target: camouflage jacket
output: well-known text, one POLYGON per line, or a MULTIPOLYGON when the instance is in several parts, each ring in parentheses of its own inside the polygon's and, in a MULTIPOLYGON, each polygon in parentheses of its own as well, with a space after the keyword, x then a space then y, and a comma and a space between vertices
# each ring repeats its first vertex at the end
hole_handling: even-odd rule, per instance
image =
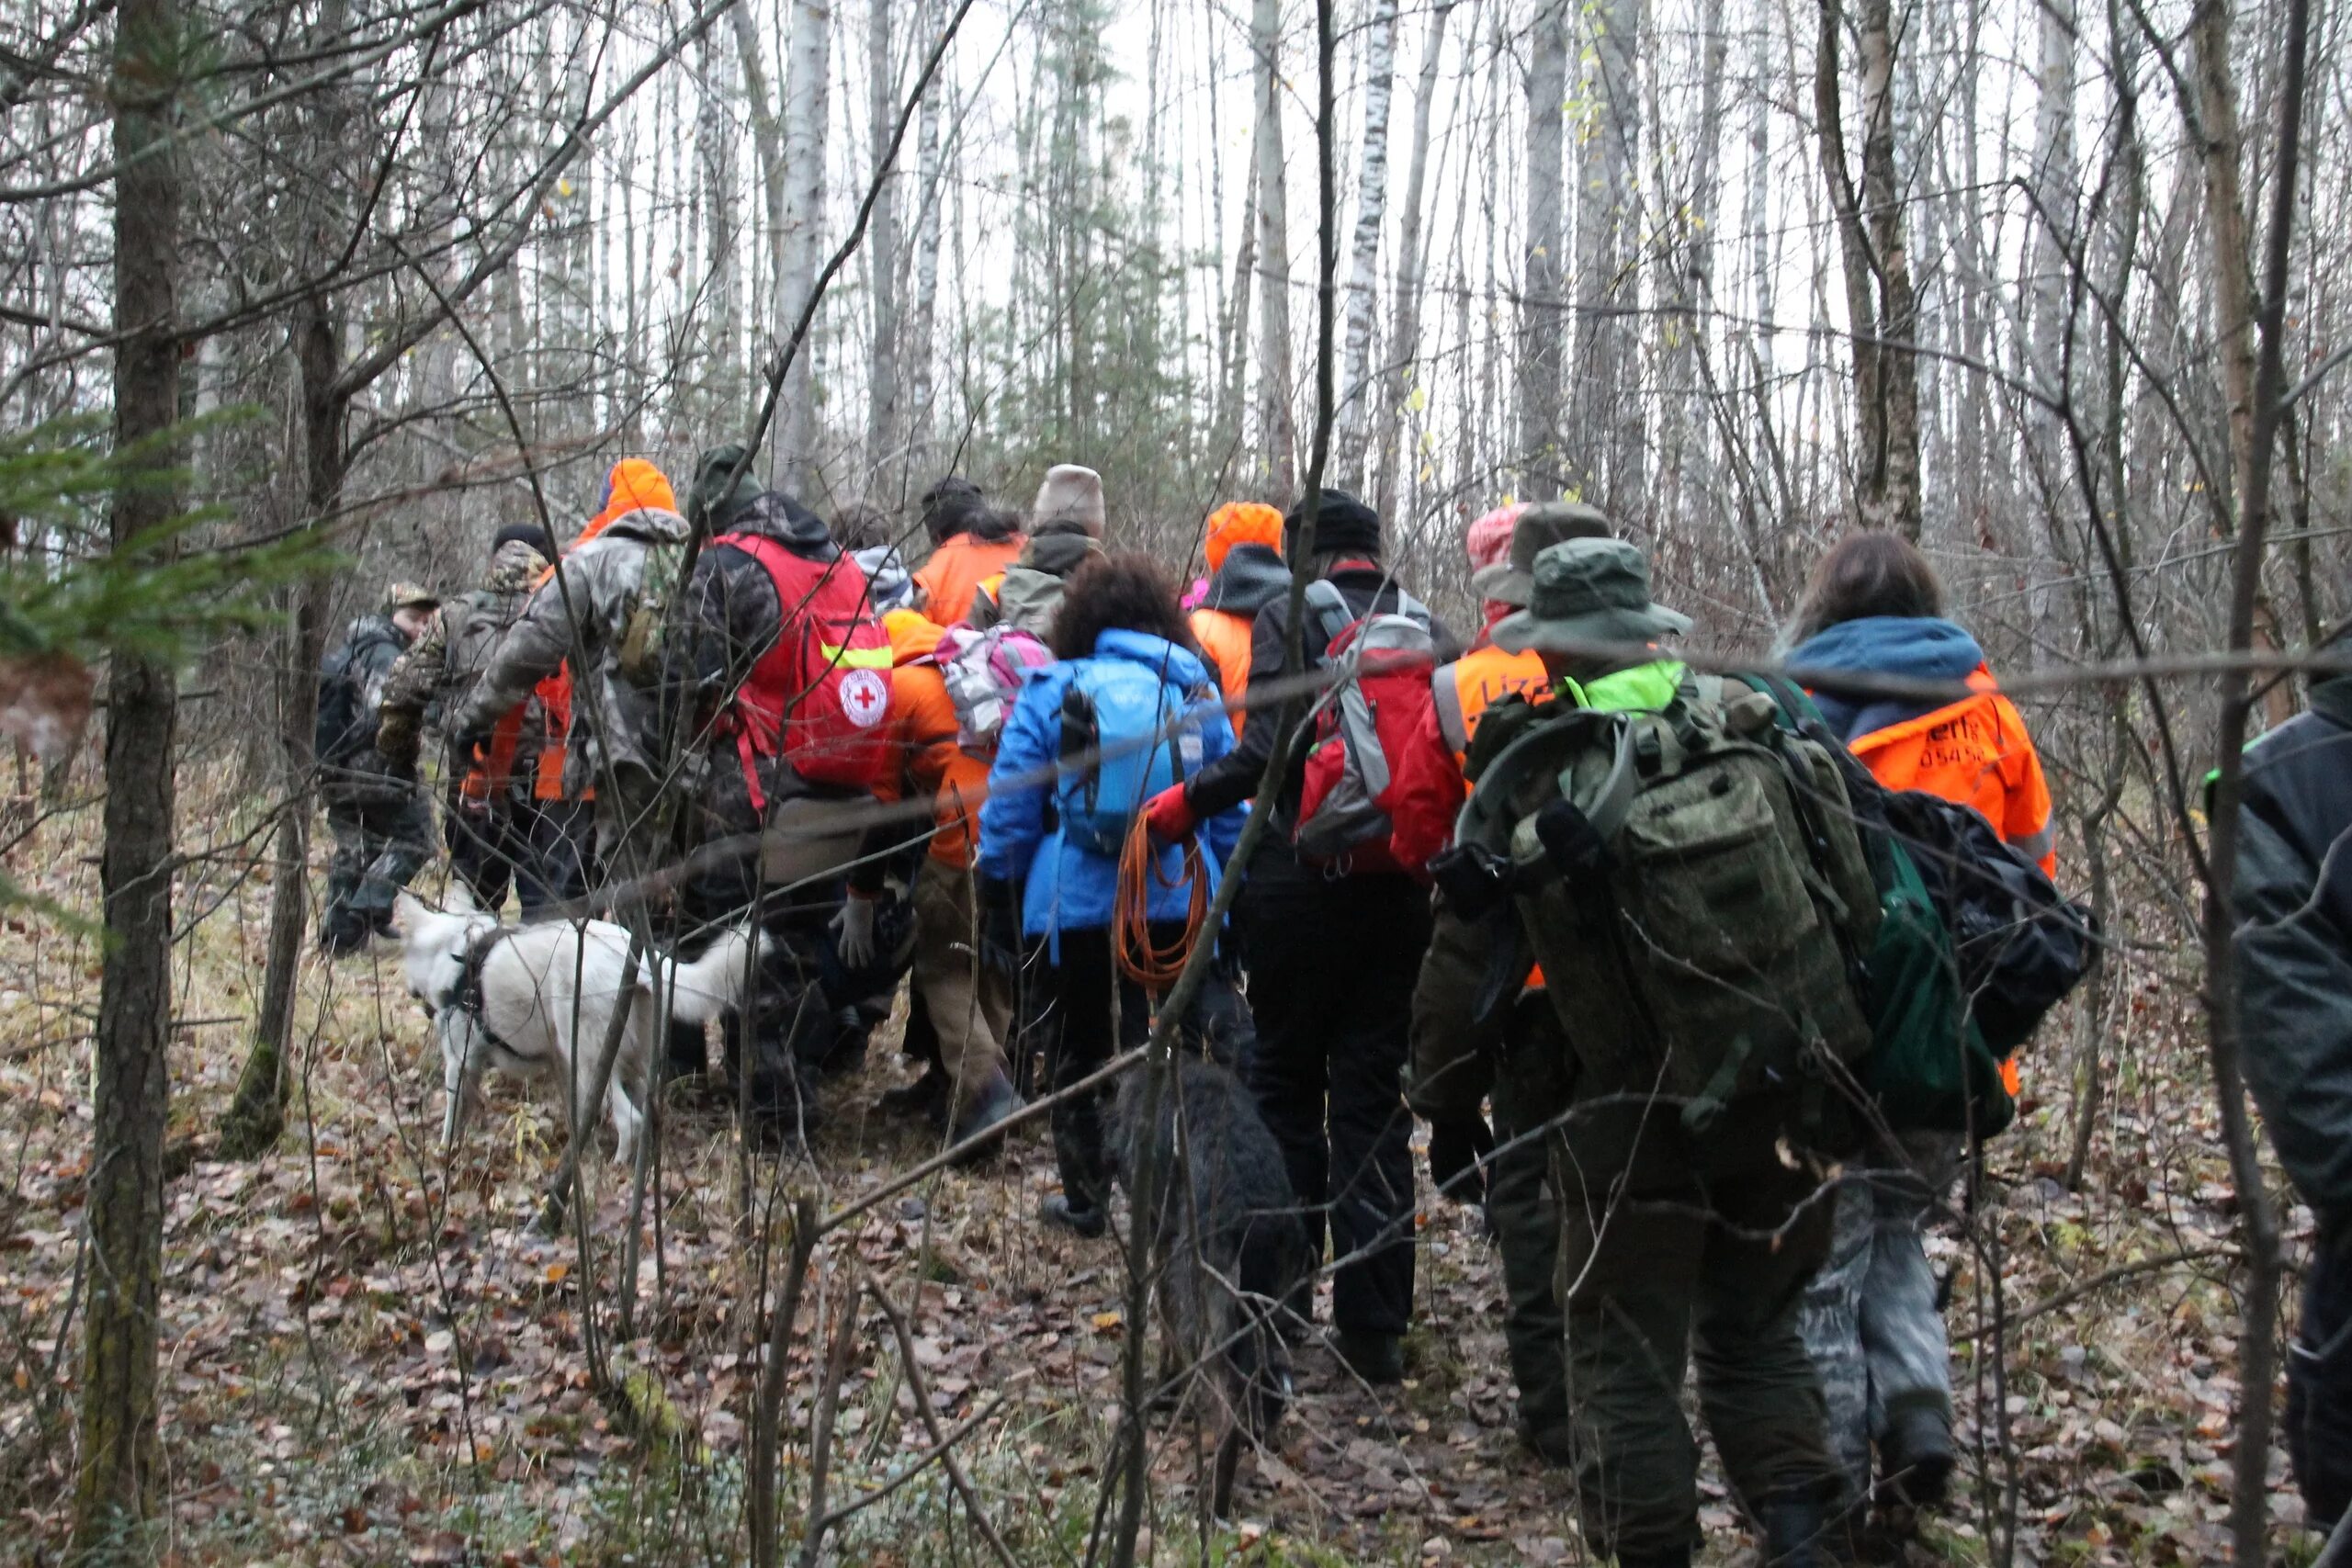
POLYGON ((447 728, 453 738, 487 735, 503 713, 530 695, 537 682, 570 661, 574 687, 572 742, 567 762, 566 795, 575 798, 587 787, 605 787, 604 769, 637 776, 619 782, 649 793, 666 782, 669 767, 656 753, 662 744, 658 652, 642 645, 656 636, 677 577, 689 531, 685 520, 673 512, 640 507, 617 517, 599 534, 575 546, 521 610, 468 694, 452 703, 447 728))
MULTIPOLYGON (((443 604, 386 676, 379 714, 377 750, 392 761, 413 765, 420 753, 423 731, 440 714, 436 711, 464 693, 494 651, 495 637, 459 637, 461 626, 489 626, 501 634, 521 612, 535 584, 547 572, 548 561, 526 543, 511 540, 496 551, 480 589, 443 604)), ((537 747, 528 737, 517 751, 526 755, 537 747)))

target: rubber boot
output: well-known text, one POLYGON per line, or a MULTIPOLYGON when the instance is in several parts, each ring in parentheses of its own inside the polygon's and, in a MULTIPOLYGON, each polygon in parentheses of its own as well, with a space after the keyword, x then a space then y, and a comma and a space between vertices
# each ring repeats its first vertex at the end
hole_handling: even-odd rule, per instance
POLYGON ((1817 1496, 1808 1494, 1781 1494, 1763 1499, 1758 1507, 1758 1521, 1762 1536, 1761 1568, 1829 1568, 1826 1511, 1817 1496))

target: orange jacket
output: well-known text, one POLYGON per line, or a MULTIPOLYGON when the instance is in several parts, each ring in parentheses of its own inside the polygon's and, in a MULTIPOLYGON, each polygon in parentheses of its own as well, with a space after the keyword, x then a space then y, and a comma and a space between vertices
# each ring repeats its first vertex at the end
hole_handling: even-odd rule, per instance
POLYGON ((939 626, 952 626, 966 619, 976 590, 984 579, 1000 574, 1019 558, 1026 541, 1019 533, 1003 539, 982 542, 965 533, 955 536, 936 547, 922 567, 912 574, 912 580, 922 593, 922 612, 939 626))
POLYGON ((888 802, 905 798, 910 793, 932 796, 935 828, 928 849, 931 858, 962 871, 973 866, 976 849, 975 821, 978 805, 984 799, 991 763, 967 751, 957 741, 958 720, 941 670, 922 658, 937 641, 935 635, 918 652, 912 640, 897 653, 887 726, 888 738, 899 765, 876 788, 876 796, 888 802))
POLYGON ((1190 626, 1195 638, 1216 671, 1236 739, 1241 734, 1247 714, 1240 704, 1247 688, 1252 652, 1253 621, 1249 617, 1221 610, 1197 609, 1190 614, 1190 626))
MULTIPOLYGON (((600 534, 619 516, 644 508, 676 512, 674 491, 661 468, 646 459, 631 457, 619 460, 608 473, 604 503, 566 548, 567 552, 600 534)), ((568 662, 537 685, 536 694, 546 716, 545 738, 534 785, 534 798, 546 803, 562 799, 572 700, 571 674, 568 662)), ((555 574, 551 564, 539 579, 537 586, 544 586, 555 574)), ((582 799, 594 798, 593 785, 582 792, 582 799)))
POLYGON ((2054 848, 2050 825, 2052 801, 2041 761, 2018 712, 1998 690, 1989 670, 1982 666, 1968 678, 1973 695, 1922 716, 1862 735, 1849 742, 1849 748, 1888 789, 1918 789, 1974 808, 1993 825, 2006 841, 2039 862, 2045 873, 2055 874, 2054 848))

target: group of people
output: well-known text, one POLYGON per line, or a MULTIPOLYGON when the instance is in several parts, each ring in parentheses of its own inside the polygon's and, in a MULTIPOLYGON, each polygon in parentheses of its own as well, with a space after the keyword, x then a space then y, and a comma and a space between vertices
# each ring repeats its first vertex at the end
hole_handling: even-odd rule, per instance
MULTIPOLYGON (((1109 540, 1102 477, 1081 467, 1051 468, 1024 517, 953 476, 921 497, 927 558, 910 570, 888 514, 855 507, 831 523, 754 479, 740 447, 702 457, 683 506, 650 463, 616 464, 599 511, 567 545, 527 525, 500 531, 477 589, 445 600, 403 584, 331 655, 322 679, 320 780, 337 843, 322 943, 361 946, 430 851, 416 768, 424 728, 446 738, 444 834, 454 871, 489 909, 518 892, 525 919, 603 907, 635 911, 684 944, 753 910, 770 937, 754 1000, 728 1042, 752 1113, 796 1134, 815 1122, 825 1072, 854 1060, 902 982, 922 1077, 884 1102, 971 1145, 1037 1093, 1058 1093, 1049 1117, 1060 1184, 1040 1219, 1089 1238, 1105 1234, 1112 1185, 1099 1096, 1078 1087, 1150 1029, 1171 953, 1207 943, 1210 973, 1180 1037, 1239 1077, 1281 1149, 1295 1203, 1331 1264, 1330 1347, 1356 1378, 1397 1382, 1415 1303, 1415 1116, 1442 1190, 1483 1204, 1501 1254, 1508 1346, 1529 1449, 1577 1472, 1587 1540, 1625 1565, 1688 1563, 1697 1544, 1698 1450, 1679 1400, 1690 1362, 1715 1446, 1775 1564, 1826 1561, 1872 1497, 1926 1504, 1954 1465, 1948 1347, 1920 1229, 1957 1168, 1961 1137, 1874 1132, 1759 1040, 1663 1113, 1657 1077, 1620 1071, 1619 1034, 1675 1051, 1678 1011, 1581 986, 1595 928, 1547 916, 1525 868, 1595 822, 1555 808, 1522 823, 1501 864, 1523 931, 1509 940, 1444 872, 1464 809, 1525 778, 1510 741, 1550 715, 1672 716, 1639 764, 1668 776, 1681 755, 1755 753, 1760 696, 1683 663, 1674 647, 1690 622, 1652 601, 1646 558, 1599 510, 1575 503, 1505 504, 1474 522, 1464 539, 1481 624, 1463 637, 1401 583, 1376 512, 1338 490, 1290 511, 1235 502, 1205 521, 1205 576, 1184 592, 1166 565, 1109 540), (1205 895, 1240 877, 1230 921, 1204 927, 1205 895), (1252 801, 1268 819, 1249 857, 1235 857, 1252 801)), ((1916 547, 1865 533, 1821 561, 1789 636, 1793 669, 1904 677, 1916 700, 1815 690, 1808 706, 1883 784, 1958 799, 2047 864, 2050 800, 2030 740, 1916 547)), ((1754 835, 1720 836, 1724 910, 1765 874, 1754 835)), ((1690 811, 1728 810, 1750 775, 1693 765, 1690 811)), ((701 1069, 699 1040, 673 1042, 672 1070, 701 1069)), ((1623 846, 1579 863, 1616 876, 1623 846)), ((1827 1018, 1792 1051, 1839 1032, 1827 1018)))

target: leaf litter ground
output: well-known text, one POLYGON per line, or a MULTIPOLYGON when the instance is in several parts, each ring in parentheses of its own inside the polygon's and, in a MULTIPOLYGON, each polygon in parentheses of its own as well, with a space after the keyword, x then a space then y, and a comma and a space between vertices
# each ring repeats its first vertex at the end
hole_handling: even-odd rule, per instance
MULTIPOLYGON (((230 1098, 260 976, 268 889, 190 871, 179 908, 210 911, 184 942, 172 1135, 195 1154, 169 1189, 163 1351, 172 1562, 730 1562, 741 1555, 745 1429, 760 1367, 753 1315, 785 1194, 810 1190, 838 1207, 936 1150, 934 1140, 875 1111, 877 1094, 903 1078, 883 1032, 865 1070, 831 1082, 811 1162, 751 1162, 752 1212, 725 1095, 706 1081, 672 1085, 659 1206, 642 1229, 638 1338, 616 1348, 617 1374, 673 1434, 664 1440, 594 1395, 582 1354, 580 1247, 528 1224, 561 1143, 553 1106, 497 1078, 455 1157, 439 1153, 440 1065, 389 945, 339 963, 305 960, 291 1122, 276 1153, 249 1166, 204 1159, 210 1127, 230 1098)), ((2083 1191, 2061 1185, 2068 1111, 2052 1096, 1995 1147, 1974 1215, 1931 1236, 1931 1255, 1950 1272, 1965 1462, 1958 1498, 1908 1544, 1912 1561, 1990 1562, 2013 1487, 2018 1562, 2201 1562, 2223 1556, 2237 1328, 2226 1263, 2234 1206, 2178 978, 2135 974, 2117 1072, 2083 1191), (1997 1314, 1983 1254, 1996 1244, 2004 1275, 1997 1314), (1997 1377, 1989 1348, 1996 1317, 2008 1349, 1997 1377)), ((1082 1560, 1115 1419, 1127 1309, 1119 1247, 1041 1228, 1034 1214, 1055 1178, 1038 1131, 986 1168, 947 1173, 872 1213, 821 1251, 787 1377, 783 1501, 788 1548, 804 1512, 823 1340, 862 1264, 910 1314, 915 1357, 944 1427, 983 1415, 956 1451, 1021 1562, 1082 1560)), ((1182 1421, 1158 1431, 1147 1545, 1154 1561, 1583 1562, 1566 1475, 1540 1466, 1515 1439, 1494 1252, 1471 1212, 1424 1197, 1418 1308, 1404 1388, 1375 1396, 1311 1347, 1278 1450, 1245 1466, 1237 1527, 1211 1529, 1198 1508, 1203 1456, 1182 1421)), ((87 1045, 98 971, 92 940, 16 915, 0 937, 0 1560, 50 1561, 62 1540, 78 1332, 80 1207, 90 1158, 87 1045)), ((929 1445, 884 1314, 864 1303, 835 1420, 830 1499, 836 1506, 896 1475, 929 1445)), ((832 1538, 838 1560, 888 1564, 987 1560, 935 1466, 832 1538)), ((600 1161, 591 1261, 609 1303, 628 1203, 627 1173, 600 1161)), ((1712 1561, 1740 1551, 1736 1514, 1711 1463, 1702 1497, 1712 1561)), ((2306 1560, 2315 1545, 2274 1455, 2278 1551, 2306 1560)), ((89 905, 87 865, 67 861, 29 881, 62 903, 89 905)), ((2310 1215, 2293 1213, 2296 1258, 2308 1247, 2310 1215)))

